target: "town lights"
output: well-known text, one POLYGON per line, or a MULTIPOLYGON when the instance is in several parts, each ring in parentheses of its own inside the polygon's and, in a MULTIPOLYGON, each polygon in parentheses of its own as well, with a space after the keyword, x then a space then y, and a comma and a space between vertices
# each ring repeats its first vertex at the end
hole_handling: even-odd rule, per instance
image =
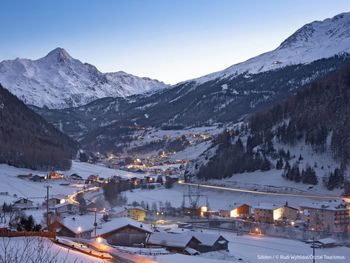
POLYGON ((102 238, 101 237, 97 237, 96 240, 99 244, 100 243, 102 242, 102 238))
POLYGON ((77 228, 78 238, 78 243, 80 243, 80 237, 82 229, 80 226, 77 228))

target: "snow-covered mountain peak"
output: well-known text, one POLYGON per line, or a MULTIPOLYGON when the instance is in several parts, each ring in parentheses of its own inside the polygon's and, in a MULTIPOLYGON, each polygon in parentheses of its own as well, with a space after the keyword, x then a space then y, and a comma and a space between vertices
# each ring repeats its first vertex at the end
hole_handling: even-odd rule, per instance
POLYGON ((47 54, 43 59, 50 60, 57 60, 59 62, 67 62, 73 60, 73 59, 65 49, 58 47, 47 54))
POLYGON ((35 60, 23 59, 7 60, 0 62, 0 83, 12 93, 25 102, 25 103, 41 107, 56 108, 62 108, 80 106, 99 98, 108 97, 121 97, 152 92, 168 87, 169 86, 160 81, 147 78, 138 77, 124 72, 108 73, 102 73, 94 66, 90 64, 81 62, 80 60, 72 58, 66 50, 62 48, 57 48, 49 52, 45 57, 35 60))
POLYGON ((343 13, 331 18, 320 21, 315 21, 305 25, 298 30, 284 41, 283 41, 279 47, 274 50, 229 67, 221 71, 210 74, 190 81, 194 81, 200 84, 209 81, 217 79, 233 78, 241 73, 254 74, 282 68, 286 66, 300 64, 307 64, 317 60, 347 53, 350 54, 350 13, 343 13))
MULTIPOLYGON (((301 46, 313 41, 328 39, 329 41, 342 40, 345 38, 350 38, 350 13, 343 13, 331 18, 326 19, 323 21, 315 21, 306 25, 302 27, 284 41, 281 44, 277 49, 282 49, 301 46)), ((310 44, 315 44, 314 42, 310 44)))

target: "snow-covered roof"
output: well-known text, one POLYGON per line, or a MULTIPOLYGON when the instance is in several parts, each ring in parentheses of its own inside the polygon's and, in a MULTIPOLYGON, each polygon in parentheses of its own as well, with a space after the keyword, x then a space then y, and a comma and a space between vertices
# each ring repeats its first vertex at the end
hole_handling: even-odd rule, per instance
POLYGON ((162 232, 157 232, 151 234, 148 240, 148 244, 159 245, 174 247, 185 248, 192 238, 195 238, 191 235, 185 234, 178 234, 162 232))
POLYGON ((319 239, 318 242, 321 243, 325 245, 330 244, 336 244, 338 243, 335 239, 331 238, 322 238, 324 239, 319 239))
POLYGON ((211 234, 206 233, 202 232, 194 232, 188 231, 190 232, 185 232, 189 235, 194 237, 200 241, 201 243, 202 244, 206 246, 210 246, 214 245, 217 241, 218 239, 222 237, 221 235, 211 234))
POLYGON ((153 232, 150 226, 146 224, 142 223, 139 222, 127 217, 120 217, 118 218, 114 218, 110 221, 101 224, 100 228, 98 229, 96 234, 99 235, 104 235, 111 232, 115 231, 119 229, 127 226, 131 226, 147 232, 153 232))
POLYGON ((253 207, 257 209, 273 210, 277 209, 278 208, 282 206, 278 206, 274 204, 268 203, 262 203, 256 206, 253 207))
POLYGON ((64 218, 61 224, 63 225, 71 231, 76 234, 80 234, 79 233, 78 229, 80 228, 82 233, 85 232, 92 231, 94 228, 94 221, 95 219, 93 214, 87 214, 85 215, 80 216, 78 215, 64 218))

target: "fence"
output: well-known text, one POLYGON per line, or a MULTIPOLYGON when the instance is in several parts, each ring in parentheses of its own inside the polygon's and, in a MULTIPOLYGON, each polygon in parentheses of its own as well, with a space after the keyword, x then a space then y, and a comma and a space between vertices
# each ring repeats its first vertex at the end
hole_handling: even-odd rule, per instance
POLYGON ((25 231, 12 231, 5 229, 0 229, 0 237, 39 237, 52 238, 56 238, 56 233, 54 232, 43 232, 25 231))

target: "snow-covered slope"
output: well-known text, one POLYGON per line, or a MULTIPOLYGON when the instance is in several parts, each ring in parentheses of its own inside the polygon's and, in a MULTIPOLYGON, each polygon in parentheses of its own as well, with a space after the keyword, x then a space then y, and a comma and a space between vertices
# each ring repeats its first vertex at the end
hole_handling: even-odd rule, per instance
POLYGON ((350 13, 343 13, 331 18, 326 19, 323 21, 317 21, 307 24, 302 27, 289 37, 275 50, 265 53, 241 63, 233 65, 222 71, 216 72, 194 80, 198 83, 202 83, 219 78, 221 79, 232 78, 242 73, 255 74, 281 68, 289 65, 306 64, 322 58, 328 58, 338 54, 350 53, 350 13))
POLYGON ((167 85, 161 82, 147 78, 143 78, 131 75, 124 72, 108 73, 101 73, 96 67, 73 58, 63 48, 56 48, 44 57, 37 60, 22 59, 8 60, 0 62, 0 83, 27 104, 29 104, 41 107, 46 106, 50 108, 63 108, 83 105, 96 99, 106 97, 121 97, 137 94, 152 92, 168 87, 167 85))

